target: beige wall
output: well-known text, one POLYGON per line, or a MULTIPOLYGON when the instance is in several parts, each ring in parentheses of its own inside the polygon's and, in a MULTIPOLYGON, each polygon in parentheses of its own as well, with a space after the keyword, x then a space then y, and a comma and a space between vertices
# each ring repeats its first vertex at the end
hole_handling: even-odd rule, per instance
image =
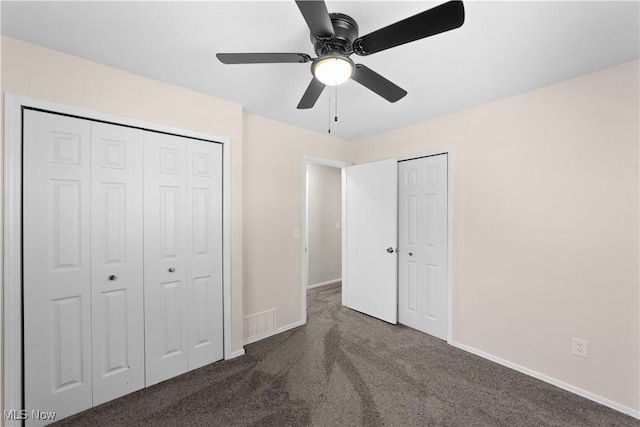
POLYGON ((293 238, 294 227, 302 228, 303 178, 303 158, 305 154, 339 160, 350 160, 353 152, 353 143, 277 122, 245 113, 244 124, 244 280, 244 311, 246 315, 277 308, 277 327, 282 328, 302 320, 301 300, 302 296, 302 240, 293 238))
POLYGON ((242 109, 240 105, 228 102, 112 68, 2 36, 2 91, 148 121, 202 132, 231 137, 231 182, 232 312, 232 351, 240 350, 242 346, 242 195, 242 109))
POLYGON ((309 276, 308 285, 312 286, 341 278, 342 268, 342 226, 342 172, 341 168, 318 164, 308 163, 307 168, 308 208, 308 250, 309 276), (341 227, 336 227, 337 223, 341 227))
POLYGON ((639 61, 634 62, 361 141, 355 144, 355 163, 359 163, 446 147, 453 147, 454 329, 455 341, 582 389, 638 411, 639 407, 639 225, 639 61), (571 337, 589 340, 589 359, 571 355, 571 337))

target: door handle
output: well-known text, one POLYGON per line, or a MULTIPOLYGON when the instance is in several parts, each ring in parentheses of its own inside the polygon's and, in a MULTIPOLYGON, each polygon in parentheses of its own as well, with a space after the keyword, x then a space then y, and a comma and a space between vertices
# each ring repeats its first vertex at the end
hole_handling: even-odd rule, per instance
POLYGON ((173 267, 171 267, 167 270, 172 273, 173 272, 175 271, 175 268, 173 267))
POLYGON ((413 253, 411 252, 408 253, 409 256, 413 256, 413 253))
POLYGON ((394 253, 395 251, 396 250, 392 247, 390 247, 385 250, 389 253, 394 253))
POLYGON ((117 279, 117 276, 115 275, 111 275, 107 278, 109 278, 109 280, 113 281, 117 279))

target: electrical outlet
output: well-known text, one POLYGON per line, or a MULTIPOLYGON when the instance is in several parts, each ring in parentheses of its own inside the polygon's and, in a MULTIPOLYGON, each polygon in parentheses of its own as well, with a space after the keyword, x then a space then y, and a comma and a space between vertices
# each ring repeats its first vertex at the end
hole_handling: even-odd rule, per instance
POLYGON ((572 352, 573 354, 584 358, 588 358, 588 341, 580 339, 573 337, 572 340, 572 352))

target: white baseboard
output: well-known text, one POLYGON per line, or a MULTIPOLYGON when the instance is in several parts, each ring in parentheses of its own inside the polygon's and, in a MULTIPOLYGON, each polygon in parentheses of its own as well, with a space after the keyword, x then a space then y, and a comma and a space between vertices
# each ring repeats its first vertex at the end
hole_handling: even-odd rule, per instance
POLYGON ((453 346, 483 358, 507 367, 535 378, 588 399, 618 411, 640 420, 640 411, 633 409, 577 387, 561 381, 525 367, 519 365, 482 351, 454 341, 449 342, 453 346))
POLYGON ((341 277, 337 279, 335 279, 328 281, 319 283, 311 285, 309 285, 307 289, 311 289, 315 288, 332 284, 337 283, 342 281, 341 277))
POLYGON ((225 360, 228 360, 241 356, 245 354, 245 350, 244 348, 240 348, 242 349, 232 352, 229 358, 225 360))
POLYGON ((296 322, 267 332, 250 337, 248 337, 243 340, 243 344, 246 345, 253 343, 272 336, 303 325, 306 324, 306 320, 302 320, 297 322, 296 322))

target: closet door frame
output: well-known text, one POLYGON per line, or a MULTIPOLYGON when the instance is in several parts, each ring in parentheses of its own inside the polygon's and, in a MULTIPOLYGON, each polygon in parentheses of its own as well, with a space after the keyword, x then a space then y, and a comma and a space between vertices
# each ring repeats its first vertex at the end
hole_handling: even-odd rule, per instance
POLYGON ((223 144, 223 310, 223 338, 224 358, 229 359, 235 356, 231 348, 231 264, 230 185, 230 137, 221 136, 168 126, 156 123, 18 95, 4 92, 4 103, 3 192, 4 196, 3 217, 3 301, 2 305, 3 327, 3 338, 2 347, 4 354, 3 373, 4 377, 2 410, 23 410, 23 391, 22 316, 22 172, 22 137, 23 109, 32 109, 159 132, 219 143, 223 144))

